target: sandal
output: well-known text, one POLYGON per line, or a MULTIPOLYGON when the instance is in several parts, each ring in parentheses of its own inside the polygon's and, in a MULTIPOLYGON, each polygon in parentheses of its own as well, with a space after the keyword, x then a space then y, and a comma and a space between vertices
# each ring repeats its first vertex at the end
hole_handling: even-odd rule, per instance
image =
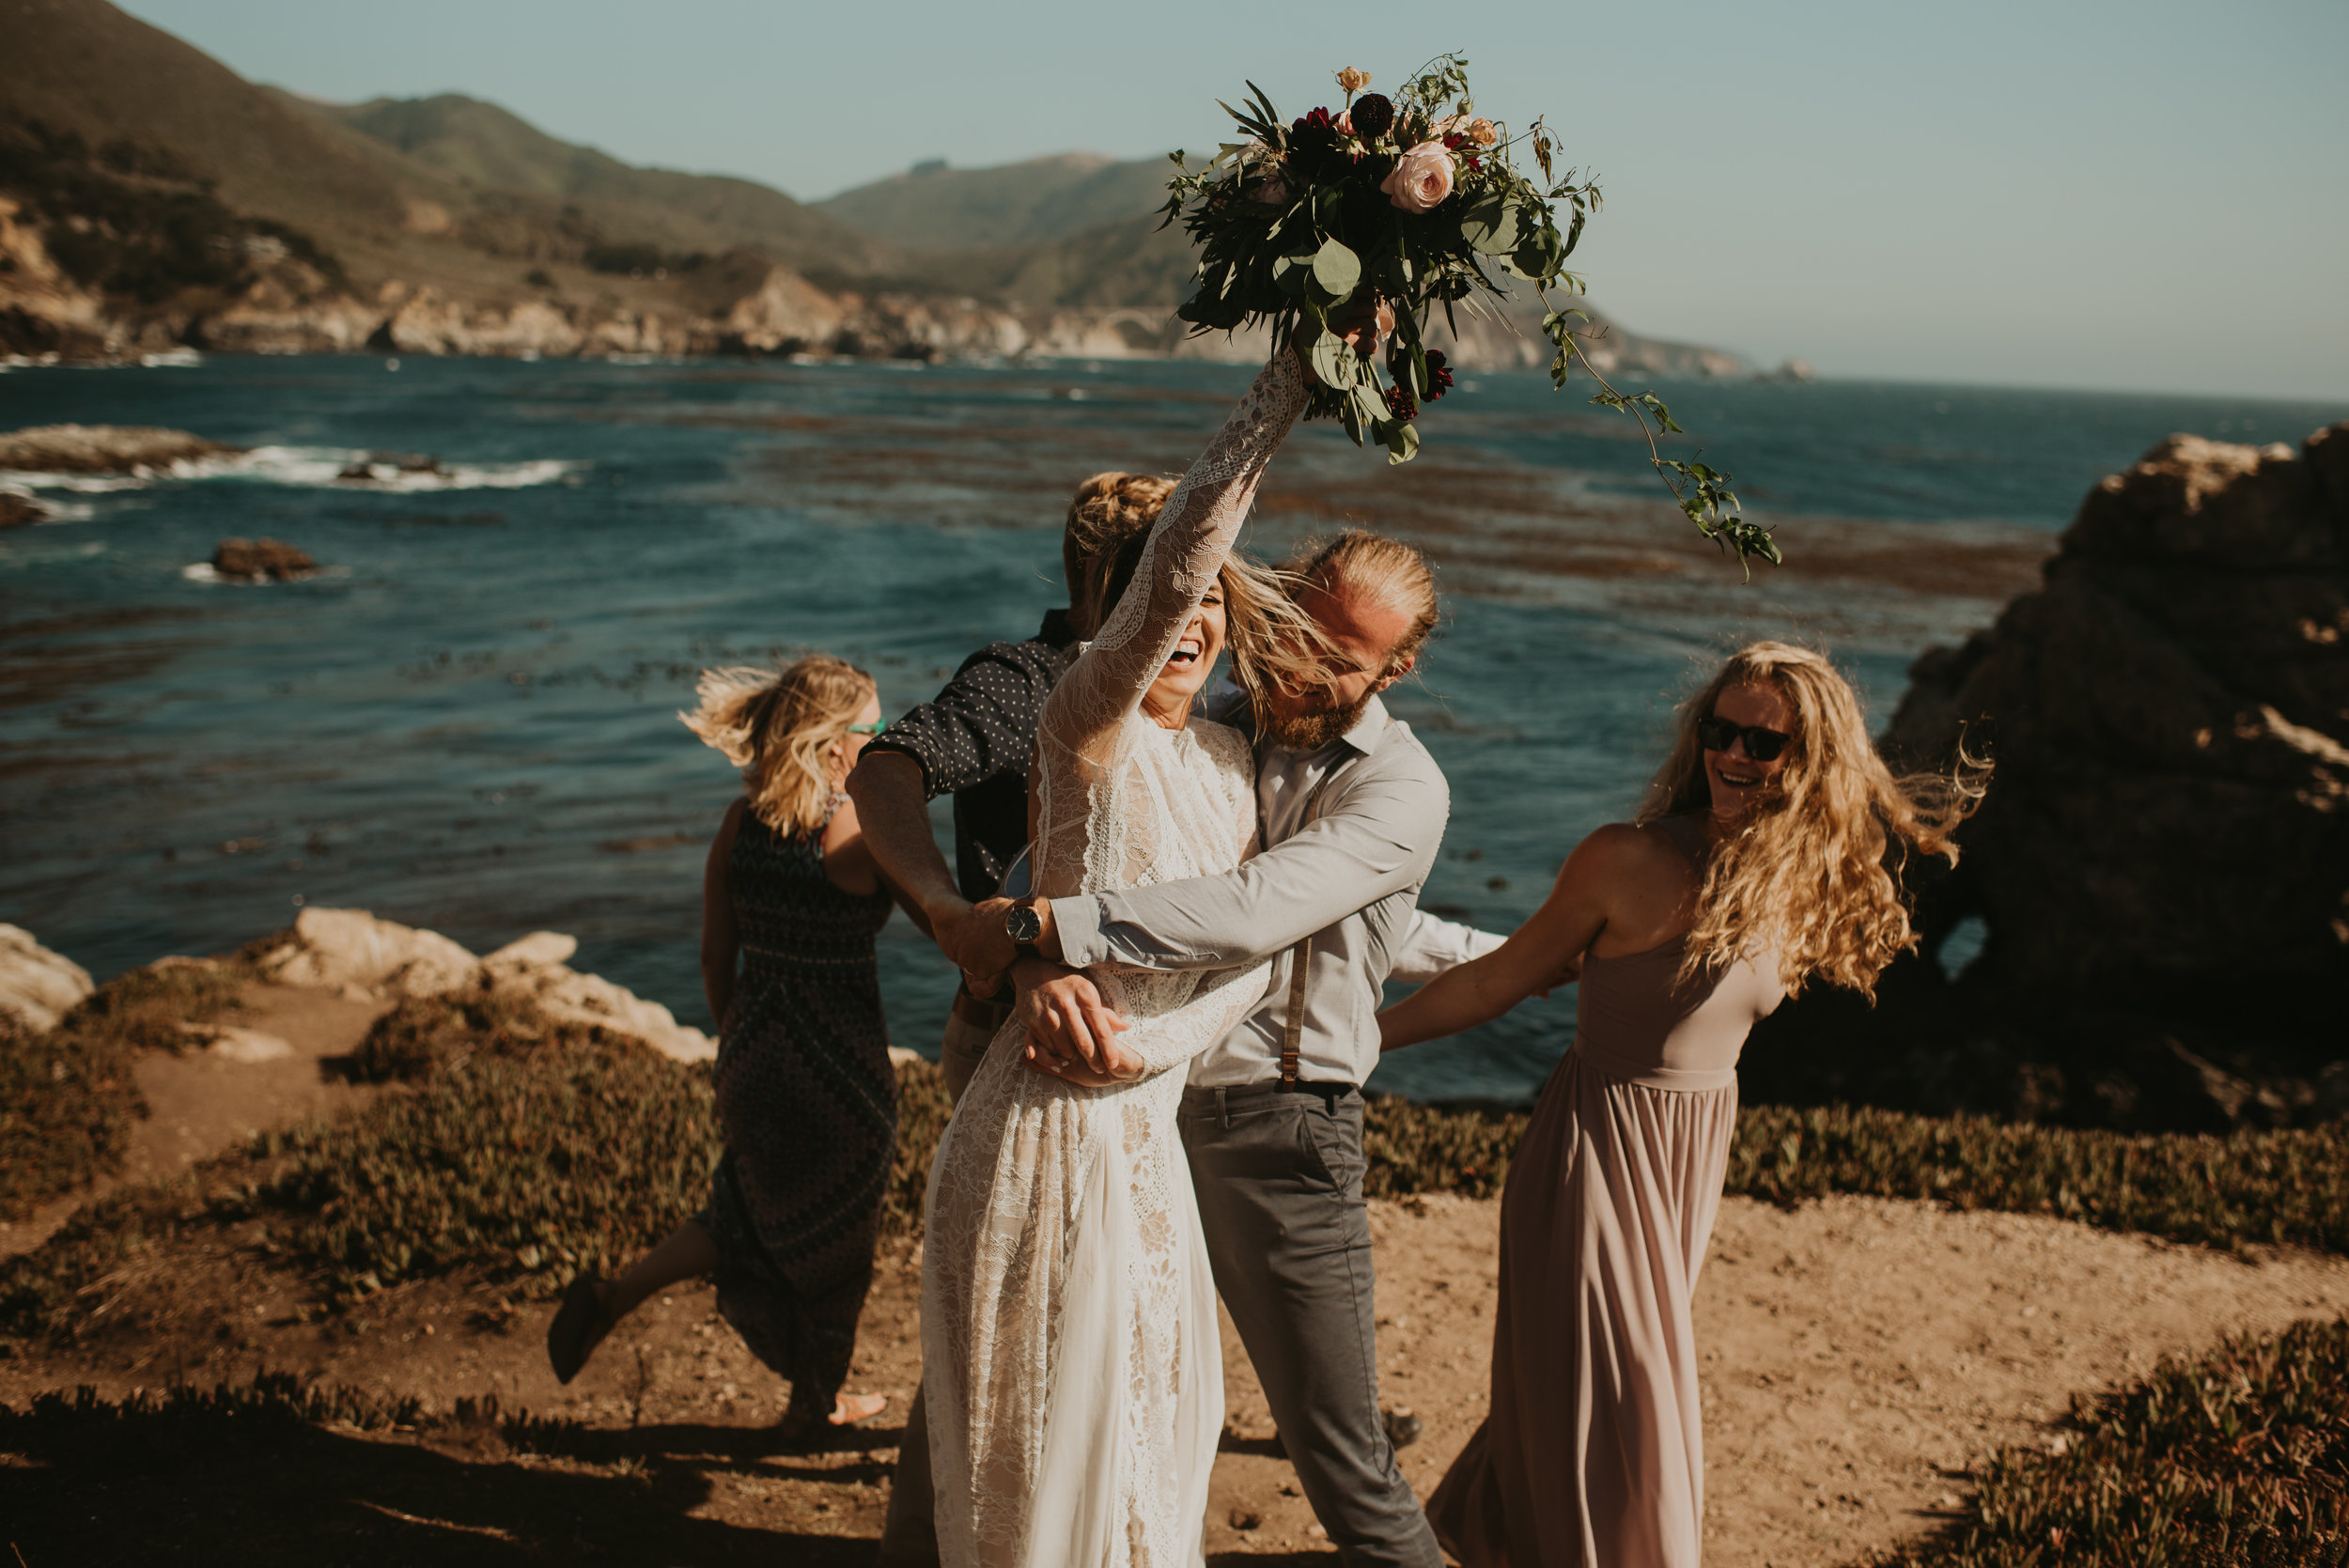
POLYGON ((583 1275, 577 1277, 567 1289, 547 1334, 547 1349, 552 1367, 560 1384, 568 1385, 615 1324, 606 1310, 600 1280, 583 1275))

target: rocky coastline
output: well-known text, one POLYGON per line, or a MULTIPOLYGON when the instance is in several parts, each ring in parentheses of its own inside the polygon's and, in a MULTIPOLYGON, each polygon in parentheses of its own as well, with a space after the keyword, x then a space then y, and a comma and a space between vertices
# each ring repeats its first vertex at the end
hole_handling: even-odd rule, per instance
POLYGON ((1997 767, 1983 810, 1960 833, 1965 858, 1953 874, 1930 865, 1915 872, 1922 950, 1889 970, 1875 1009, 1848 995, 1806 996, 1756 1032, 1744 1070, 1748 1097, 1799 1105, 1843 1101, 2138 1130, 2310 1125, 2349 1114, 2349 1042, 2337 1005, 2349 981, 2349 422, 2260 448, 2174 435, 2090 491, 2037 590, 2015 598, 1990 629, 1921 657, 1882 747, 1898 768, 1947 768, 1962 748, 1997 767), (1951 977, 1937 957, 1963 927, 1982 937, 1980 954, 1951 977))
MULTIPOLYGON (((701 298, 631 299, 617 290, 499 289, 474 291, 391 277, 368 291, 347 287, 292 254, 251 256, 250 281, 231 292, 194 291, 147 306, 78 284, 49 254, 39 227, 17 221, 14 204, 0 196, 0 355, 23 363, 128 363, 179 350, 247 354, 369 353, 535 359, 711 356, 816 356, 914 361, 1052 359, 1193 359, 1233 363, 1260 362, 1270 347, 1263 332, 1192 337, 1169 309, 1143 306, 1039 306, 908 291, 820 287, 789 267, 745 255, 713 264, 701 298)), ((1603 370, 1672 377, 1745 375, 1750 367, 1734 353, 1641 337, 1597 319, 1589 356, 1603 370)), ((1456 336, 1439 328, 1433 338, 1463 370, 1529 368, 1547 364, 1551 350, 1534 323, 1464 319, 1456 336)))

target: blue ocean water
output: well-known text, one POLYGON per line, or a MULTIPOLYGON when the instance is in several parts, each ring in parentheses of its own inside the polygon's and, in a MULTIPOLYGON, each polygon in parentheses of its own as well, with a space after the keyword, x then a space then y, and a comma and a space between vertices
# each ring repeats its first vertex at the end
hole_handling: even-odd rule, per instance
MULTIPOLYGON (((874 669, 890 710, 927 697, 970 648, 1028 632, 1058 599, 1058 515, 1075 480, 1109 466, 1179 472, 1246 383, 1246 370, 1190 364, 897 367, 870 365, 540 363, 356 358, 216 359, 187 366, 0 373, 0 428, 59 422, 166 425, 258 450, 193 476, 101 487, 39 484, 60 520, 0 536, 0 914, 104 976, 171 952, 216 951, 288 924, 301 904, 363 907, 486 949, 537 928, 579 936, 577 960, 707 1026, 694 959, 701 857, 735 779, 675 721, 701 667, 822 646, 874 669), (226 536, 285 538, 332 568, 315 581, 249 589, 189 572, 226 536), (354 484, 334 476, 367 453, 429 453, 444 470, 354 484)), ((1690 383, 1662 388, 1708 458, 1737 473, 1753 514, 1780 523, 1791 564, 1747 585, 1731 564, 1690 552, 1625 425, 1530 376, 1483 375, 1429 413, 1421 462, 1392 472, 1322 426, 1295 437, 1263 505, 1265 547, 1356 517, 1428 540, 1444 570, 1452 615, 1419 680, 1392 694, 1451 776, 1455 811, 1425 903, 1501 931, 1526 916, 1579 835, 1628 812, 1656 760, 1670 703, 1730 640, 1766 632, 1829 642, 1881 714, 1918 650, 1990 620, 2092 484, 2170 431, 2295 442, 2349 407, 1868 383, 1690 383)), ((1428 1098, 1525 1096, 1569 1042, 1573 999, 1563 995, 1469 1037, 1422 1048, 1383 1066, 1375 1086, 1428 1098)), ((884 985, 897 1041, 932 1051, 951 974, 902 920, 882 938, 884 985)))

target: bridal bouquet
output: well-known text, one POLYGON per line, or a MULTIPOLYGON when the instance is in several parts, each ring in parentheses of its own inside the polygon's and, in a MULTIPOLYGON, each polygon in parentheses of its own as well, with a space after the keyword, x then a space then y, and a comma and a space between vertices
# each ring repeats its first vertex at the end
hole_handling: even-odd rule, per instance
MULTIPOLYGON (((1307 417, 1337 417, 1356 442, 1378 442, 1393 464, 1410 460, 1421 443, 1416 416, 1453 385, 1445 356, 1423 341, 1437 308, 1456 330, 1456 309, 1494 316, 1488 302, 1508 297, 1496 273, 1530 284, 1545 303, 1544 332, 1553 344, 1552 382, 1562 389, 1580 348, 1574 329, 1587 313, 1552 306, 1550 290, 1578 296, 1585 285, 1564 266, 1600 196, 1595 181, 1554 172, 1555 143, 1540 118, 1517 132, 1475 112, 1463 58, 1440 55, 1392 97, 1364 91, 1372 77, 1351 67, 1336 74, 1346 100, 1287 123, 1252 82, 1245 110, 1221 104, 1250 139, 1227 144, 1196 172, 1178 150, 1161 227, 1179 218, 1200 250, 1197 290, 1177 314, 1200 334, 1269 322, 1278 342, 1309 322, 1319 328, 1309 353, 1318 381, 1307 417), (1394 326, 1384 370, 1352 349, 1332 326, 1364 292, 1393 306, 1394 326), (1530 150, 1543 183, 1515 166, 1518 150, 1530 150)), ((1780 557, 1766 530, 1741 520, 1727 474, 1661 456, 1657 435, 1680 429, 1655 393, 1620 394, 1583 360, 1602 390, 1592 400, 1633 414, 1647 437, 1653 460, 1685 512, 1707 536, 1745 556, 1780 557)))

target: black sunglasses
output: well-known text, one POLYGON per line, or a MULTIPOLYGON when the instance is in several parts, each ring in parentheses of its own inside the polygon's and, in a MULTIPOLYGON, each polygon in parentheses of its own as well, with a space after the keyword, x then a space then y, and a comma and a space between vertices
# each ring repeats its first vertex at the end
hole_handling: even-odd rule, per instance
POLYGON ((1697 721, 1696 733, 1702 746, 1708 751, 1726 752, 1742 737, 1748 757, 1757 762, 1769 762, 1779 757, 1793 737, 1782 733, 1757 726, 1740 726, 1718 716, 1708 716, 1697 721))

